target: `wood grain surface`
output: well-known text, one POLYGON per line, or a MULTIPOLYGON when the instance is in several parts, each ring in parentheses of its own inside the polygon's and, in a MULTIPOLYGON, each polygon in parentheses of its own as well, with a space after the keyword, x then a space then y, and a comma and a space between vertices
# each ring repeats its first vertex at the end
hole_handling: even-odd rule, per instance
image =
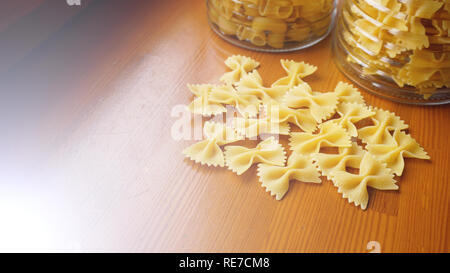
POLYGON ((195 141, 175 141, 171 135, 171 128, 177 118, 170 115, 175 105, 188 105, 192 98, 186 83, 216 83, 226 69, 222 62, 230 55, 239 54, 253 57, 262 63, 259 71, 267 84, 284 75, 278 61, 283 58, 309 62, 320 68, 308 81, 316 91, 332 91, 339 80, 348 81, 337 69, 333 61, 330 37, 313 48, 286 54, 273 54, 248 51, 229 44, 214 34, 207 25, 205 1, 117 1, 82 1, 81 7, 69 6, 63 1, 10 1, 0 21, 0 73, 2 136, 0 203, 0 250, 67 251, 172 252, 369 252, 367 246, 370 241, 378 241, 382 252, 450 252, 450 146, 448 142, 450 130, 450 106, 424 107, 401 105, 364 93, 367 103, 394 112, 410 125, 410 133, 430 154, 432 161, 407 160, 399 191, 369 191, 370 199, 367 210, 363 211, 343 199, 331 182, 324 179, 320 185, 292 182, 288 193, 282 201, 276 201, 259 184, 254 167, 240 177, 225 169, 200 166, 184 158, 180 151, 195 141))

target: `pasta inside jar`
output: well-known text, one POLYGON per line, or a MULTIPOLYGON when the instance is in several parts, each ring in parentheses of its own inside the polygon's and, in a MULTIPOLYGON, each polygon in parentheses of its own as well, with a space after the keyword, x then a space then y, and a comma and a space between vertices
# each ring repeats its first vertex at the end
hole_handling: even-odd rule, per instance
POLYGON ((396 101, 413 104, 441 104, 450 102, 450 2, 445 0, 345 0, 342 7, 335 38, 334 48, 337 64, 346 75, 368 91, 396 101))
POLYGON ((329 34, 332 29, 336 12, 334 0, 217 0, 207 0, 208 19, 213 30, 223 38, 236 45, 249 49, 261 51, 289 51, 296 50, 311 46, 321 41, 329 34))

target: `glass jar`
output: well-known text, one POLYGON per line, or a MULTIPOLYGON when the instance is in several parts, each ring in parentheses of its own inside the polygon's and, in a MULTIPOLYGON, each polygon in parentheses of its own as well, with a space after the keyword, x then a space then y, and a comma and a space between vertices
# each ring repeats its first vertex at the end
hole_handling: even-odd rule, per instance
POLYGON ((433 105, 450 103, 450 4, 443 1, 420 0, 344 0, 340 9, 333 45, 334 54, 337 66, 349 78, 365 90, 397 102, 424 105, 433 105))
POLYGON ((336 13, 335 0, 207 0, 207 9, 209 22, 213 30, 220 36, 233 44, 252 50, 274 52, 284 52, 302 49, 313 45, 324 39, 330 32, 333 26, 336 13))

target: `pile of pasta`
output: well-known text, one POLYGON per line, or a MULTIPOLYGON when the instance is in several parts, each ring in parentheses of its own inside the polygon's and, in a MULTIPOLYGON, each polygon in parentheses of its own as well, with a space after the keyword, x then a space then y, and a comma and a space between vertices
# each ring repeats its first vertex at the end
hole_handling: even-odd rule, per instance
POLYGON ((368 0, 347 1, 343 11, 343 19, 347 27, 343 34, 345 40, 352 48, 353 54, 349 55, 348 60, 361 65, 365 74, 370 75, 381 75, 392 79, 399 87, 410 86, 415 87, 427 100, 437 89, 445 87, 450 88, 450 0, 368 0))
POLYGON ((257 174, 262 186, 280 201, 288 191, 290 182, 294 180, 310 183, 321 183, 321 175, 332 181, 342 195, 357 206, 366 209, 369 197, 367 187, 383 190, 397 190, 398 186, 394 176, 401 176, 404 169, 404 158, 430 159, 421 146, 406 132, 408 125, 393 113, 367 105, 359 91, 350 84, 339 82, 333 92, 315 92, 303 79, 316 71, 318 67, 302 62, 281 60, 281 65, 287 74, 269 86, 265 86, 257 69, 260 63, 248 57, 236 55, 228 58, 224 63, 232 70, 221 77, 222 85, 204 84, 187 86, 196 97, 188 107, 192 113, 210 117, 224 114, 231 105, 240 114, 223 123, 215 122, 214 118, 206 122, 203 127, 205 139, 186 148, 183 152, 186 156, 196 162, 210 166, 228 167, 232 171, 239 175, 249 170, 252 165, 257 164, 257 174), (259 143, 252 148, 231 144, 244 139, 256 139, 259 143), (289 137, 289 154, 276 137, 283 135, 289 137))
POLYGON ((241 41, 245 41, 259 47, 267 46, 278 49, 285 47, 285 44, 294 42, 299 43, 314 37, 320 37, 326 34, 330 28, 334 6, 334 0, 317 0, 313 1, 303 0, 208 0, 208 13, 210 21, 224 34, 234 37, 241 41))

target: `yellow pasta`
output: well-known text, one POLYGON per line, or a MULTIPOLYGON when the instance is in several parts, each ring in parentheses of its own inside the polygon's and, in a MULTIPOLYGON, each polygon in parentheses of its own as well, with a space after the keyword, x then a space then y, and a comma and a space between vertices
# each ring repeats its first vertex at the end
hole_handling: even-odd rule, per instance
POLYGON ((362 158, 359 167, 359 174, 352 174, 342 170, 331 171, 330 177, 331 176, 336 187, 338 187, 338 192, 342 193, 343 197, 348 199, 349 203, 353 203, 357 206, 361 206, 364 211, 367 207, 369 196, 366 188, 369 187, 380 190, 398 190, 394 176, 386 166, 375 159, 371 154, 366 152, 362 158))
POLYGON ((283 68, 286 72, 288 76, 281 78, 272 84, 272 87, 280 86, 284 87, 288 90, 304 82, 302 79, 315 73, 318 67, 302 62, 296 62, 292 60, 286 60, 282 59, 280 61, 283 68))
POLYGON ((188 87, 193 94, 197 97, 191 104, 189 104, 188 108, 192 113, 207 116, 215 115, 220 114, 226 112, 226 108, 220 103, 214 102, 210 100, 209 95, 214 86, 209 84, 203 84, 199 85, 188 85, 188 87))
POLYGON ((209 19, 217 30, 228 37, 235 38, 237 42, 246 46, 252 45, 262 48, 264 47, 283 50, 287 47, 295 48, 326 35, 330 29, 334 18, 332 10, 335 8, 333 0, 306 1, 278 0, 239 1, 229 0, 208 0, 208 9, 209 19), (303 25, 299 28, 299 22, 303 25))
POLYGON ((342 128, 346 129, 350 136, 354 137, 358 137, 358 132, 356 127, 354 124, 364 119, 374 116, 376 113, 364 105, 355 103, 340 103, 337 108, 337 113, 341 116, 337 119, 333 121, 339 124, 342 128))
MULTIPOLYGON (((367 106, 360 92, 354 86, 340 81, 333 92, 313 92, 311 88, 303 79, 316 71, 317 67, 301 62, 281 60, 281 64, 287 75, 273 83, 271 87, 264 87, 262 78, 256 69, 259 65, 258 61, 242 56, 233 56, 227 59, 226 64, 231 70, 221 78, 225 85, 189 85, 191 91, 196 97, 189 107, 194 112, 202 114, 211 113, 220 114, 227 110, 224 105, 235 107, 239 114, 226 115, 228 127, 224 124, 209 121, 204 124, 204 139, 184 149, 182 153, 195 162, 210 166, 225 166, 240 176, 250 169, 252 165, 258 164, 257 175, 263 187, 280 201, 288 191, 291 180, 312 183, 321 183, 320 175, 326 176, 349 202, 366 210, 369 198, 367 187, 383 190, 398 190, 394 177, 403 175, 404 168, 404 158, 431 159, 424 149, 408 134, 402 131, 410 127, 397 116, 389 111, 367 106), (253 148, 225 145, 246 139, 259 141, 253 148), (288 136, 288 146, 292 152, 286 163, 286 153, 282 144, 278 141, 277 136, 288 136), (304 132, 296 132, 292 125, 299 127, 304 132), (358 145, 357 136, 365 145, 358 145), (264 136, 270 136, 264 140, 264 136)), ((446 57, 424 58, 431 55, 422 54, 412 61, 418 66, 427 66, 438 63, 445 67, 446 57)), ((392 0, 372 0, 372 4, 377 3, 388 6, 393 5, 392 0)))
POLYGON ((265 33, 263 32, 257 32, 251 28, 243 26, 239 26, 236 35, 239 40, 248 40, 252 42, 252 44, 254 44, 258 46, 264 46, 267 42, 267 38, 265 33))
POLYGON ((438 77, 438 81, 443 82, 450 81, 450 54, 438 54, 441 56, 437 57, 435 53, 431 51, 419 50, 421 51, 416 51, 414 55, 410 59, 409 63, 404 66, 400 71, 399 74, 403 81, 408 84, 415 86, 428 81, 432 79, 432 77, 436 76, 438 77))
MULTIPOLYGON (((415 87, 416 93, 421 94, 427 99, 433 95, 438 88, 450 88, 450 65, 448 61, 449 27, 448 18, 442 17, 443 12, 449 14, 445 9, 448 5, 444 1, 430 0, 420 0, 352 1, 348 0, 342 13, 344 19, 342 24, 349 27, 342 27, 340 35, 344 38, 343 47, 348 48, 348 60, 357 64, 364 75, 372 75, 382 82, 380 89, 389 92, 389 86, 392 80, 400 87, 415 87)), ((393 95, 404 96, 401 92, 393 89, 393 95)))
POLYGON ((332 171, 346 171, 346 168, 349 167, 357 169, 360 165, 360 163, 364 154, 364 150, 357 143, 353 142, 351 147, 347 148, 339 148, 339 154, 334 154, 316 153, 311 156, 315 164, 324 176, 326 176, 330 181, 333 178, 330 175, 332 171))
POLYGON ((256 32, 256 31, 252 33, 249 40, 255 45, 259 46, 263 47, 262 46, 266 45, 267 41, 267 38, 264 32, 256 32))
POLYGON ((220 80, 225 83, 229 84, 233 84, 237 82, 245 75, 250 72, 254 70, 259 66, 259 62, 256 61, 250 58, 239 55, 234 55, 226 59, 225 63, 227 67, 231 69, 232 71, 226 73, 222 76, 220 80))
POLYGON ((240 146, 229 146, 225 147, 225 152, 226 164, 228 168, 239 175, 240 175, 249 169, 253 164, 260 163, 270 164, 271 165, 284 166, 286 158, 285 152, 281 144, 280 144, 272 137, 259 143, 255 148, 251 149, 240 146))
POLYGON ((258 136, 265 134, 284 135, 289 135, 290 131, 290 125, 286 122, 278 122, 276 119, 272 120, 268 117, 262 118, 238 118, 233 119, 233 127, 237 132, 246 137, 250 139, 254 139, 258 136))
POLYGON ((403 172, 404 168, 404 157, 410 158, 425 159, 430 159, 430 158, 421 146, 410 136, 399 130, 395 130, 393 137, 395 143, 391 144, 368 144, 366 147, 369 152, 373 155, 380 161, 387 164, 387 167, 393 170, 396 175, 401 176, 403 172))
POLYGON ((224 158, 223 152, 220 147, 221 146, 238 141, 244 139, 239 135, 231 128, 227 127, 223 124, 216 123, 212 122, 206 122, 204 126, 204 132, 206 139, 202 141, 196 143, 190 146, 183 150, 183 154, 184 154, 189 158, 197 163, 204 164, 210 166, 218 166, 223 167, 225 163, 224 158))
POLYGON ((290 123, 295 125, 301 129, 306 132, 312 132, 316 129, 318 124, 314 118, 311 114, 309 110, 305 109, 294 109, 290 108, 283 104, 270 103, 265 105, 266 109, 267 115, 271 117, 271 121, 280 124, 286 123, 290 123))
MULTIPOLYGON (((256 8, 254 7, 258 5, 258 3, 253 3, 253 5, 246 5, 248 4, 243 5, 244 9, 244 14, 248 16, 255 17, 260 16, 259 10, 256 8)), ((257 2, 256 0, 255 2, 257 2)))
POLYGON ((314 153, 318 153, 321 147, 339 147, 343 148, 347 147, 351 147, 351 142, 350 137, 346 131, 338 125, 331 121, 319 125, 320 132, 318 134, 304 133, 291 133, 291 136, 289 144, 291 150, 297 153, 304 155, 310 155, 314 153))
POLYGON ((375 108, 374 109, 375 115, 371 117, 371 121, 375 124, 358 129, 358 136, 364 143, 369 144, 393 144, 394 140, 389 132, 396 130, 406 130, 409 126, 397 116, 391 112, 375 108))
POLYGON ((338 97, 340 102, 343 103, 354 103, 365 104, 364 99, 359 91, 352 85, 347 83, 341 82, 339 82, 336 87, 334 91, 338 97))
POLYGON ((237 84, 237 89, 240 94, 251 95, 257 96, 261 101, 265 102, 269 102, 273 100, 280 100, 285 94, 287 90, 284 86, 264 87, 263 84, 262 79, 257 70, 252 72, 242 77, 242 78, 237 84))
POLYGON ((293 153, 288 160, 287 166, 285 167, 276 166, 268 164, 258 164, 258 173, 259 179, 262 184, 271 195, 276 197, 276 200, 281 200, 289 189, 289 184, 291 180, 295 180, 310 183, 321 183, 320 174, 311 162, 311 161, 308 157, 293 153))
POLYGON ((285 39, 285 33, 271 33, 267 35, 267 44, 272 47, 275 48, 283 48, 285 39))
POLYGON ((224 33, 229 35, 233 35, 237 32, 239 25, 229 20, 225 17, 220 15, 218 19, 217 24, 220 30, 224 33))
POLYGON ((332 20, 332 18, 331 17, 327 17, 319 21, 312 23, 311 28, 312 31, 314 35, 319 36, 317 37, 324 36, 329 30, 329 25, 331 24, 332 20))
POLYGON ((285 33, 287 29, 287 25, 286 24, 283 20, 261 17, 258 17, 254 18, 252 23, 252 27, 255 31, 260 32, 268 31, 269 32, 278 34, 281 33, 285 33))
POLYGON ((354 27, 353 32, 358 35, 358 41, 360 45, 364 48, 370 51, 370 53, 376 55, 380 53, 383 47, 383 43, 382 36, 384 34, 383 30, 380 26, 374 25, 369 21, 364 19, 359 19, 354 22, 354 27))
POLYGON ((259 14, 263 16, 265 16, 269 18, 284 19, 289 18, 293 11, 293 6, 290 1, 283 0, 279 1, 273 0, 261 0, 259 3, 259 14))
POLYGON ((251 95, 240 94, 235 90, 233 86, 229 85, 223 86, 216 86, 211 89, 209 96, 209 102, 217 103, 234 106, 242 116, 247 117, 255 117, 258 113, 260 103, 259 99, 255 96, 251 95))
POLYGON ((333 92, 319 93, 321 92, 313 92, 310 86, 306 83, 303 83, 290 90, 286 95, 284 99, 285 104, 289 107, 296 109, 297 108, 302 108, 306 107, 317 122, 321 122, 326 119, 330 117, 334 114, 338 103, 338 96, 333 92))
POLYGON ((431 19, 435 13, 442 7, 444 3, 439 1, 425 0, 409 0, 405 2, 406 8, 406 13, 409 15, 416 17, 431 19))
POLYGON ((291 41, 301 42, 311 37, 311 28, 309 27, 304 27, 300 28, 293 28, 287 31, 286 34, 287 39, 291 41))

